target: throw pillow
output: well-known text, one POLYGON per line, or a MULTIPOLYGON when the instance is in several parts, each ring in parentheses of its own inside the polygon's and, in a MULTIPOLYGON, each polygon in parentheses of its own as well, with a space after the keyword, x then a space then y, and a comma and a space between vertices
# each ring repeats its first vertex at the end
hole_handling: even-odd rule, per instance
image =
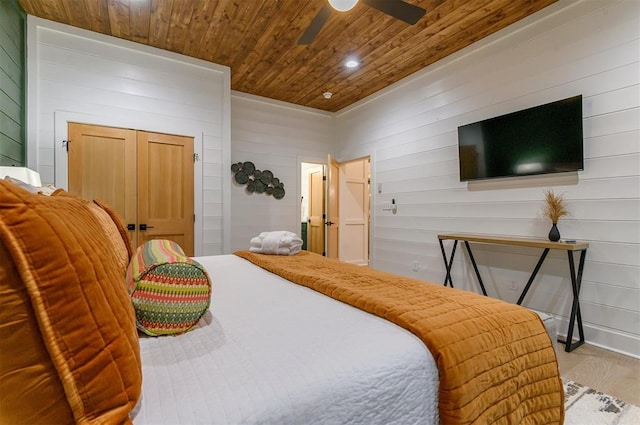
MULTIPOLYGON (((123 278, 125 273, 133 252, 131 240, 120 216, 111 206, 99 200, 87 201, 89 200, 83 200, 97 219, 106 235, 107 239, 114 251, 113 258, 117 264, 123 278)), ((57 189, 51 196, 58 196, 69 197, 77 199, 82 199, 62 189, 57 189)))
POLYGON ((136 317, 136 324, 139 330, 150 336, 178 334, 186 332, 194 327, 210 306, 211 282, 206 270, 196 261, 186 256, 183 250, 176 242, 168 240, 149 240, 139 247, 134 254, 127 270, 127 281, 136 317))
POLYGON ((100 225, 83 199, 61 196, 51 197, 31 194, 11 183, 0 180, 0 292, 4 304, 0 311, 0 344, 0 423, 131 423, 129 415, 140 397, 142 374, 134 312, 121 273, 113 260, 105 261, 113 252, 100 225))

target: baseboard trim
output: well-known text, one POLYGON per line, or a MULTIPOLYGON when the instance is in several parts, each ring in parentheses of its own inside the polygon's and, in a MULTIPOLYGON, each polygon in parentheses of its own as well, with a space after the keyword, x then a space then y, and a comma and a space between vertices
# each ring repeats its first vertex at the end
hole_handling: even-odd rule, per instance
MULTIPOLYGON (((633 335, 623 333, 585 323, 583 323, 583 327, 585 336, 585 342, 592 345, 615 352, 635 358, 640 359, 640 337, 633 335)), ((567 318, 560 316, 554 315, 559 331, 557 335, 566 340, 568 326, 569 322, 567 318)), ((577 325, 574 328, 574 341, 578 336, 578 330, 577 325)))

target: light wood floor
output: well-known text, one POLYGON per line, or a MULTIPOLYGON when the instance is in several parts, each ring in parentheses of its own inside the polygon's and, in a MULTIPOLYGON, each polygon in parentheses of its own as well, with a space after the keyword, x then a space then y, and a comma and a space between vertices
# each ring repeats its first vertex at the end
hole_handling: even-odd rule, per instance
POLYGON ((564 344, 558 344, 556 350, 561 376, 615 397, 629 403, 640 406, 640 359, 627 356, 591 345, 585 344, 568 353, 564 351, 564 344))

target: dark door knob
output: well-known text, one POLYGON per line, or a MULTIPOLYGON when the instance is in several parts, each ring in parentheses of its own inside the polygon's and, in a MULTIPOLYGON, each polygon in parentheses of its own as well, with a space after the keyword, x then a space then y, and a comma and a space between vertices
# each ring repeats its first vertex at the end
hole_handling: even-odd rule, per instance
POLYGON ((141 231, 145 231, 145 230, 154 228, 154 226, 148 226, 145 224, 140 224, 140 226, 139 226, 141 231))
POLYGON ((135 229, 135 224, 127 224, 127 230, 130 231, 134 231, 135 229))
POLYGON ((330 221, 327 221, 325 224, 329 226, 333 225, 334 223, 330 221))

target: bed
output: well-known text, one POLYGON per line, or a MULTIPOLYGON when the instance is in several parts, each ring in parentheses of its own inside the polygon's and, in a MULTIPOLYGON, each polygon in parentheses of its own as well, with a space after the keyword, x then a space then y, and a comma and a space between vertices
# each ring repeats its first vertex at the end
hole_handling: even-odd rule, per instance
POLYGON ((210 307, 192 330, 178 336, 150 337, 137 333, 135 314, 122 277, 132 254, 123 224, 108 206, 68 196, 41 196, 0 181, 0 279, 3 307, 0 311, 0 423, 11 423, 260 424, 316 424, 562 423, 564 397, 552 343, 540 319, 525 309, 477 295, 354 266, 343 270, 346 265, 317 256, 227 255, 195 258, 209 272, 213 288, 210 307), (384 290, 398 286, 407 300, 390 297, 391 303, 381 303, 359 290, 373 281, 384 290), (333 269, 355 281, 338 283, 333 269), (449 307, 455 298, 464 308, 449 307), (452 316, 444 326, 439 316, 452 316))
POLYGON ((394 324, 271 274, 235 255, 195 258, 209 270, 214 287, 211 308, 194 330, 174 338, 140 338, 143 375, 143 392, 139 408, 134 417, 135 424, 296 424, 315 423, 338 424, 384 424, 437 423, 437 370, 432 357, 418 338, 394 324), (165 402, 169 393, 172 403, 165 402))

